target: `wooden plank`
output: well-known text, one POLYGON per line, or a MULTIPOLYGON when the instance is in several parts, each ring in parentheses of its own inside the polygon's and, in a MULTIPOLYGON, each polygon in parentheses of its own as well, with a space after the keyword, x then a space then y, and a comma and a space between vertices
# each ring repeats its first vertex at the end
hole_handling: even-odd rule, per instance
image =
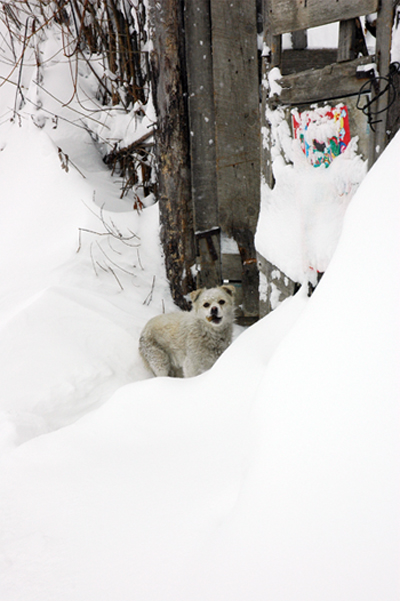
POLYGON ((362 29, 362 25, 359 18, 355 18, 340 22, 338 51, 337 56, 337 61, 339 62, 356 59, 360 53, 365 56, 369 55, 362 29))
MULTIPOLYGON (((392 30, 394 15, 394 4, 393 0, 381 0, 380 7, 377 18, 376 39, 376 61, 379 75, 382 77, 387 77, 389 70, 392 30)), ((371 145, 369 161, 369 168, 373 163, 382 152, 387 144, 386 122, 387 116, 386 108, 390 100, 387 93, 379 97, 376 104, 372 109, 377 113, 374 127, 375 131, 371 137, 371 145)), ((383 80, 379 80, 378 84, 379 88, 379 94, 385 87, 387 82, 383 80)))
POLYGON ((215 121, 211 35, 211 21, 209 0, 186 0, 184 13, 185 17, 185 43, 188 90, 188 103, 190 139, 192 195, 194 218, 194 228, 197 233, 198 278, 198 287, 213 287, 221 283, 221 267, 219 231, 215 229, 219 225, 216 170, 215 121), (209 237, 201 234, 213 230, 209 237))
POLYGON ((310 28, 375 12, 378 8, 379 0, 267 0, 273 34, 280 34, 310 28))
POLYGON ((261 155, 261 162, 262 176, 265 182, 272 188, 274 184, 274 178, 272 170, 271 143, 271 124, 267 118, 266 111, 268 105, 270 92, 268 82, 269 72, 275 67, 282 68, 282 35, 274 35, 271 33, 272 27, 270 21, 270 13, 267 0, 263 0, 262 4, 264 29, 264 38, 263 42, 264 46, 269 49, 269 53, 265 52, 262 56, 261 69, 261 78, 262 82, 261 89, 261 122, 262 132, 261 155))
POLYGON ((291 33, 292 48, 295 50, 303 50, 307 48, 308 41, 307 30, 299 30, 291 33))
POLYGON ((223 232, 237 241, 242 260, 243 303, 246 313, 258 313, 258 274, 254 244, 254 234, 256 229, 260 202, 260 138, 259 115, 259 89, 257 51, 257 26, 256 3, 252 0, 232 0, 225 2, 218 0, 211 0, 212 43, 213 49, 214 94, 216 110, 216 136, 217 182, 220 224, 223 232))
POLYGON ((337 56, 337 49, 307 49, 301 50, 287 49, 282 52, 281 63, 280 67, 282 75, 286 75, 311 69, 319 69, 336 62, 337 56))
POLYGON ((395 99, 393 103, 389 109, 387 118, 386 127, 388 137, 388 141, 391 141, 396 134, 400 128, 400 72, 395 72, 392 76, 393 83, 396 93, 395 99))
POLYGON ((356 28, 355 19, 349 19, 340 21, 337 61, 340 62, 351 60, 353 60, 358 57, 355 50, 356 34, 356 28))
POLYGON ((362 57, 353 61, 330 65, 322 69, 310 70, 282 77, 279 82, 282 87, 282 91, 279 98, 282 103, 288 105, 296 105, 319 101, 345 97, 357 94, 362 85, 367 79, 359 79, 356 77, 357 67, 374 61, 373 57, 362 57))
POLYGON ((279 67, 280 65, 282 49, 282 35, 272 35, 272 25, 270 21, 270 13, 268 4, 269 0, 262 0, 262 16, 264 27, 264 44, 268 47, 270 51, 269 55, 265 56, 264 65, 264 72, 274 67, 279 67))
MULTIPOLYGON (((389 107, 386 126, 389 143, 400 129, 400 72, 394 64, 392 70, 392 80, 396 95, 393 104, 389 107)), ((393 14, 394 24, 393 35, 396 39, 399 34, 400 24, 400 2, 397 2, 395 6, 394 16, 393 14)))
POLYGON ((233 282, 241 282, 242 274, 242 266, 241 259, 239 254, 232 254, 222 253, 222 263, 224 275, 224 279, 233 282))

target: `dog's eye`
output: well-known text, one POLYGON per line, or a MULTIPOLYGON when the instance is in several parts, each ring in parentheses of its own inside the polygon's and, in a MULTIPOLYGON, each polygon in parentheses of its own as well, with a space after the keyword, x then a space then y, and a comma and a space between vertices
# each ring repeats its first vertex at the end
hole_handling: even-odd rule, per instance
POLYGON ((218 304, 222 306, 223 305, 224 305, 226 301, 222 299, 218 301, 218 304))
POLYGON ((211 304, 207 302, 206 301, 203 305, 204 308, 208 308, 210 305, 211 304))

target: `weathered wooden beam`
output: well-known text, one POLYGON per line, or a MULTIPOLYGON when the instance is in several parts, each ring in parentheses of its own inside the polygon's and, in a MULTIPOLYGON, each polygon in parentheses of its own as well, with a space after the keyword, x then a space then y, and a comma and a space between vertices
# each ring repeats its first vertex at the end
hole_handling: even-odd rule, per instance
POLYGON ((299 73, 288 75, 283 77, 279 80, 282 90, 279 98, 282 104, 297 106, 296 105, 350 96, 356 94, 367 79, 360 79, 356 77, 357 67, 373 61, 373 57, 362 57, 355 60, 342 63, 336 63, 320 69, 313 69, 299 73))
MULTIPOLYGON (((392 31, 394 16, 394 0, 380 0, 380 5, 377 17, 376 36, 376 62, 379 76, 386 78, 389 73, 390 58, 392 31)), ((385 94, 381 94, 387 83, 385 80, 378 80, 377 101, 373 109, 376 115, 376 122, 371 137, 369 164, 369 168, 383 151, 387 143, 387 130, 386 126, 387 114, 386 108, 389 103, 389 91, 385 94)))
MULTIPOLYGON (((391 68, 391 75, 395 93, 394 101, 389 108, 387 117, 386 128, 389 143, 400 129, 400 73, 398 64, 395 63, 391 68)), ((400 23, 400 0, 397 0, 395 6, 393 35, 395 37, 399 35, 400 23)))
POLYGON ((270 21, 272 25, 271 34, 280 34, 318 26, 375 12, 378 8, 379 0, 272 0, 268 0, 268 9, 270 12, 270 21))
POLYGON ((280 68, 282 75, 286 75, 311 69, 319 69, 336 62, 337 56, 337 48, 330 48, 328 49, 307 49, 301 50, 287 49, 282 52, 280 68))
POLYGON ((264 44, 268 47, 270 51, 269 55, 265 57, 265 63, 266 71, 274 67, 280 67, 282 48, 282 35, 274 35, 272 31, 272 23, 270 22, 271 14, 269 0, 262 0, 262 15, 264 27, 264 44))
POLYGON ((303 50, 307 48, 308 39, 307 30, 299 30, 291 33, 292 48, 295 50, 303 50))
POLYGON ((357 56, 355 47, 356 39, 356 28, 355 19, 348 19, 340 21, 339 36, 338 50, 337 57, 337 61, 340 62, 351 60, 354 60, 357 56))
POLYGON ((184 296, 194 288, 192 269, 195 264, 195 249, 192 212, 188 121, 184 80, 183 32, 183 19, 180 0, 165 0, 161 3, 152 0, 151 15, 153 34, 152 69, 154 102, 158 118, 155 136, 158 178, 157 195, 160 213, 160 235, 165 257, 166 272, 170 285, 172 296, 176 304, 182 308, 189 308, 184 296))
POLYGON ((386 125, 386 129, 388 137, 388 141, 391 141, 396 134, 400 128, 400 73, 396 71, 392 74, 392 80, 393 84, 396 94, 393 104, 389 107, 386 125))
POLYGON ((218 0, 211 0, 214 90, 216 125, 217 184, 220 222, 223 233, 235 239, 238 244, 242 260, 243 304, 244 310, 249 314, 258 314, 258 274, 254 244, 254 234, 256 229, 260 202, 260 150, 259 87, 257 53, 257 24, 256 3, 252 0, 232 0, 225 2, 218 0))
POLYGON ((194 217, 194 227, 197 238, 198 286, 212 287, 221 284, 220 234, 219 229, 216 164, 214 88, 213 75, 210 0, 186 0, 184 5, 185 25, 185 44, 190 136, 192 197, 194 217), (211 232, 208 236, 204 232, 211 232))
POLYGON ((353 60, 358 57, 359 53, 365 56, 369 55, 362 29, 362 26, 359 18, 354 19, 350 19, 340 22, 338 50, 337 55, 337 61, 341 62, 349 60, 353 60))
POLYGON ((269 0, 263 0, 262 5, 262 13, 264 28, 264 35, 263 44, 265 49, 261 57, 261 124, 262 132, 261 155, 261 173, 265 182, 272 188, 274 184, 274 179, 272 169, 271 144, 271 126, 266 115, 266 111, 268 104, 270 91, 268 81, 269 72, 275 67, 282 68, 281 64, 283 55, 282 50, 282 35, 273 35, 271 32, 272 28, 270 20, 269 0))

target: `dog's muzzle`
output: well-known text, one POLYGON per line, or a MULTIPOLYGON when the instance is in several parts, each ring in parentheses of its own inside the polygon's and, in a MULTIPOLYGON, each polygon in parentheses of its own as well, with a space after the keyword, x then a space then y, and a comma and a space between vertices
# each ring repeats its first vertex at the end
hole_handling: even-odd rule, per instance
POLYGON ((219 316, 217 307, 212 307, 211 309, 211 313, 207 318, 208 321, 215 324, 219 324, 222 320, 222 316, 219 316))

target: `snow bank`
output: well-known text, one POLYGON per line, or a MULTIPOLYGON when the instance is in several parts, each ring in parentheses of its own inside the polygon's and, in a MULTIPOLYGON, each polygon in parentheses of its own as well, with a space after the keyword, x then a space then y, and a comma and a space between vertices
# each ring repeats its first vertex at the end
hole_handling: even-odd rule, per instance
POLYGON ((400 384, 398 379, 400 275, 398 179, 399 135, 365 178, 346 215, 344 230, 333 260, 313 297, 308 302, 303 291, 240 336, 208 373, 189 380, 152 379, 122 387, 109 402, 70 426, 30 441, 3 458, 0 469, 0 495, 2 597, 10 601, 129 600, 259 600, 299 601, 353 599, 394 601, 398 598, 399 532, 399 459, 398 436, 400 384))
POLYGON ((214 369, 195 380, 154 379, 121 388, 101 409, 88 415, 72 426, 36 439, 23 445, 4 462, 1 474, 1 527, 5 540, 2 568, 4 579, 4 597, 10 601, 18 599, 67 600, 110 599, 175 599, 193 556, 208 540, 216 526, 236 500, 242 477, 242 457, 246 426, 254 395, 264 368, 274 350, 303 310, 307 298, 302 294, 282 305, 271 317, 242 334, 220 359, 214 369))
MULTIPOLYGON (((0 273, 2 284, 0 295, 0 353, 2 368, 0 372, 0 452, 5 452, 33 437, 66 425, 110 398, 113 392, 126 383, 149 377, 138 355, 137 342, 143 324, 152 316, 172 306, 161 255, 158 232, 158 211, 156 205, 146 209, 140 214, 128 209, 126 202, 118 199, 118 189, 109 190, 108 202, 116 211, 101 210, 92 200, 101 179, 96 177, 96 186, 69 163, 45 131, 25 122, 23 127, 13 126, 4 132, 0 162, 0 175, 2 183, 0 238, 0 273)), ((100 168, 88 151, 85 164, 89 172, 100 168)))
POLYGON ((38 291, 43 285, 44 278, 61 264, 65 262, 76 252, 78 245, 78 227, 86 222, 85 214, 88 211, 81 200, 90 200, 90 192, 84 189, 81 176, 72 168, 69 173, 63 170, 56 147, 45 133, 28 123, 24 129, 14 125, 7 133, 0 156, 0 177, 2 182, 0 254, 2 258, 0 265, 0 278, 4 285, 3 290, 21 287, 32 292, 38 291), (60 236, 60 230, 74 232, 73 236, 60 236))
POLYGON ((238 503, 215 534, 215 538, 202 557, 200 574, 194 585, 193 599, 269 599, 308 601, 347 599, 394 600, 399 597, 400 481, 399 415, 400 383, 398 372, 400 353, 400 241, 398 236, 400 221, 398 160, 400 155, 400 138, 398 134, 361 186, 346 215, 344 231, 332 263, 307 308, 273 357, 258 388, 254 413, 248 427, 255 441, 238 503))

